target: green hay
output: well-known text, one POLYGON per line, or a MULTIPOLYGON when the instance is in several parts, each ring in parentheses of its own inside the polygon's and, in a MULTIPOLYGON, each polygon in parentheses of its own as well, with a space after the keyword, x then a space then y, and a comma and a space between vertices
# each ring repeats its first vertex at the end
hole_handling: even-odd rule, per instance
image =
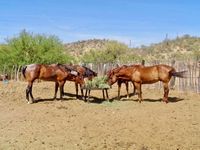
POLYGON ((85 84, 85 88, 91 89, 92 88, 98 88, 102 89, 106 88, 110 88, 110 86, 106 83, 107 79, 107 77, 105 76, 98 76, 100 77, 96 77, 91 80, 88 80, 85 84))

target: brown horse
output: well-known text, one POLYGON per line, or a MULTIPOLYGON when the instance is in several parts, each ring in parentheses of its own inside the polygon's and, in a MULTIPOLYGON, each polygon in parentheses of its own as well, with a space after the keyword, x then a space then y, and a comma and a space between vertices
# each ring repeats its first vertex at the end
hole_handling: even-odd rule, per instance
POLYGON ((77 72, 63 65, 59 64, 46 65, 40 64, 33 64, 29 65, 26 65, 26 66, 22 68, 22 71, 23 75, 28 82, 28 85, 26 89, 26 98, 29 104, 34 102, 33 94, 32 96, 32 90, 33 82, 37 79, 39 79, 47 81, 54 81, 55 83, 55 90, 54 99, 56 99, 56 98, 58 87, 60 88, 60 99, 62 99, 63 91, 63 87, 67 79, 68 80, 72 81, 80 79, 79 80, 79 82, 82 83, 83 81, 83 79, 81 79, 81 76, 77 76, 78 74, 77 72), (29 94, 31 97, 31 101, 29 101, 29 94))
MULTIPOLYGON (((120 99, 120 95, 121 87, 122 83, 124 83, 126 87, 127 94, 127 98, 129 98, 129 86, 128 86, 130 81, 131 82, 132 82, 133 86, 133 94, 135 94, 135 87, 134 82, 133 82, 129 79, 123 78, 118 78, 116 82, 117 82, 118 88, 118 99, 120 99)), ((116 73, 120 71, 118 70, 124 69, 122 68, 127 68, 128 66, 127 65, 123 65, 123 66, 115 68, 109 71, 108 70, 108 74, 107 72, 108 80, 111 75, 116 73)))
POLYGON ((130 80, 135 83, 134 84, 138 92, 139 103, 140 102, 142 101, 142 96, 141 85, 144 84, 151 84, 159 81, 163 82, 164 92, 164 94, 163 101, 168 102, 168 97, 169 89, 168 84, 172 76, 181 77, 185 77, 185 72, 187 71, 176 72, 176 71, 173 67, 166 65, 161 64, 161 65, 150 66, 146 67, 141 65, 136 65, 130 66, 120 69, 117 71, 111 73, 108 77, 108 83, 111 85, 115 83, 118 79, 123 79, 130 80))
MULTIPOLYGON (((91 80, 98 75, 97 74, 97 73, 92 70, 89 68, 85 66, 75 65, 66 65, 67 67, 72 69, 78 72, 80 76, 82 76, 85 80, 87 77, 87 80, 91 80)), ((81 92, 82 98, 84 97, 83 88, 82 90, 83 85, 79 82, 73 81, 75 82, 76 94, 77 99, 78 97, 78 85, 80 85, 81 92)))

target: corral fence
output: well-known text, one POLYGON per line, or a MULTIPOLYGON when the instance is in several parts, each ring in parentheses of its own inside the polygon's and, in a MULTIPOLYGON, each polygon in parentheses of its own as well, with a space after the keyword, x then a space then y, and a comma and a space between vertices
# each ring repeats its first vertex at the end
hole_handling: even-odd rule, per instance
MULTIPOLYGON (((163 62, 159 61, 147 62, 142 62, 145 66, 149 66, 159 64, 166 64, 172 66, 177 70, 175 71, 187 71, 187 75, 186 78, 172 78, 170 82, 170 88, 173 89, 185 92, 191 92, 200 93, 200 61, 175 61, 163 62)), ((90 63, 88 64, 84 64, 88 67, 98 73, 98 76, 102 76, 106 74, 107 71, 114 68, 118 66, 125 65, 137 64, 141 64, 141 62, 139 63, 132 62, 127 64, 117 63, 109 63, 103 64, 105 63, 95 64, 90 63)), ((0 72, 0 74, 8 74, 10 80, 19 81, 20 81, 24 80, 21 70, 22 66, 13 66, 12 69, 7 69, 9 68, 4 67, 3 71, 0 72)), ((156 82, 158 83, 151 84, 147 84, 142 86, 143 88, 158 89, 162 89, 163 86, 161 82, 156 82)), ((133 85, 131 84, 130 84, 131 86, 133 85)))
MULTIPOLYGON (((186 78, 175 78, 173 76, 170 82, 170 89, 173 89, 185 92, 191 92, 200 93, 200 61, 178 61, 160 62, 161 61, 146 62, 142 61, 142 62, 145 66, 149 66, 159 64, 166 64, 172 66, 177 70, 175 71, 187 71, 186 74, 186 78)), ((98 72, 98 75, 105 75, 105 73, 109 70, 114 68, 118 66, 124 65, 124 64, 123 64, 117 63, 119 64, 87 64, 88 67, 98 72)), ((144 88, 155 89, 159 89, 163 90, 163 86, 161 82, 159 82, 152 84, 147 84, 141 86, 144 88)), ((140 63, 127 63, 129 64, 125 64, 126 65, 138 64, 142 64, 140 63)), ((131 86, 133 85, 131 84, 130 84, 131 86)))

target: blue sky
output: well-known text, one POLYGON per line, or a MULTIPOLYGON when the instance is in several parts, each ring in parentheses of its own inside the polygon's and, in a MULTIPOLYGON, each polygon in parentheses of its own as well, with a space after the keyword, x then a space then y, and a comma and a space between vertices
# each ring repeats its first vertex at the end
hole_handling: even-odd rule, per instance
POLYGON ((168 34, 168 38, 174 38, 178 35, 179 36, 186 34, 194 36, 200 36, 200 1, 196 0, 165 0, 167 1, 159 0, 70 0, 12 0, 0 0, 0 43, 4 43, 6 38, 10 38, 19 34, 19 32, 25 29, 30 32, 58 36, 64 43, 73 42, 80 40, 95 39, 111 39, 120 41, 129 45, 131 40, 131 46, 147 45, 151 43, 156 43, 162 41, 168 34))

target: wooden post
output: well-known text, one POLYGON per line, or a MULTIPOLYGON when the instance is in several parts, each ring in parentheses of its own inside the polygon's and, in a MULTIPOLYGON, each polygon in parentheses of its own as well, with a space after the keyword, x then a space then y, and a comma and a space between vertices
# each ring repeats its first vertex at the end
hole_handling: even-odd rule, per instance
POLYGON ((141 65, 145 66, 145 60, 142 60, 141 65))
POLYGON ((200 60, 198 63, 198 69, 199 73, 197 81, 198 80, 197 84, 198 83, 197 87, 198 86, 197 94, 198 93, 200 93, 200 60))
POLYGON ((103 99, 104 100, 105 100, 105 96, 104 89, 102 89, 103 99))
POLYGON ((22 66, 18 66, 17 69, 17 81, 19 81, 19 77, 20 73, 19 74, 21 67, 22 66))
POLYGON ((106 93, 106 98, 108 102, 110 102, 109 99, 108 93, 108 89, 105 89, 106 93))
MULTIPOLYGON (((174 89, 175 87, 175 77, 173 75, 170 82, 170 89, 174 89)), ((172 60, 171 65, 173 68, 175 65, 175 60, 172 60)))

